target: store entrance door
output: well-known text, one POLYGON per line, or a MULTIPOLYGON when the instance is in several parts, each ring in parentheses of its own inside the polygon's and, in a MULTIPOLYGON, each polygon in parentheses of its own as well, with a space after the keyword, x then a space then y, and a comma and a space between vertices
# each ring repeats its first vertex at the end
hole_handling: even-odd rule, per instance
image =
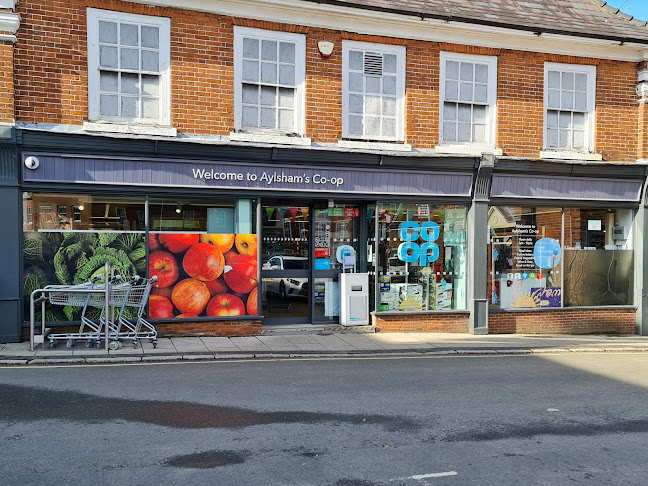
POLYGON ((265 325, 334 324, 339 323, 339 274, 342 269, 340 254, 351 249, 357 257, 357 271, 367 264, 359 258, 359 247, 361 226, 361 205, 332 201, 322 201, 308 202, 295 200, 291 201, 264 201, 262 207, 262 228, 261 287, 262 313, 265 325))

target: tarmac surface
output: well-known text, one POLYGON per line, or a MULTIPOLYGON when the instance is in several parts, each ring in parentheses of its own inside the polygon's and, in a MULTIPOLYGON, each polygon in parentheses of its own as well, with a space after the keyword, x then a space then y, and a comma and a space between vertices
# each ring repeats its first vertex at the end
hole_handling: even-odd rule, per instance
POLYGON ((161 361, 232 359, 304 358, 327 357, 355 357, 369 355, 442 355, 521 354, 607 352, 648 352, 648 336, 626 335, 554 335, 502 334, 480 335, 445 333, 378 333, 354 330, 344 331, 308 331, 287 329, 257 336, 243 337, 185 337, 159 338, 155 349, 149 341, 143 341, 137 349, 127 341, 121 349, 106 351, 102 349, 88 348, 81 341, 68 350, 63 342, 52 348, 40 345, 33 351, 29 351, 29 342, 0 344, 0 366, 96 363, 117 363, 161 361))

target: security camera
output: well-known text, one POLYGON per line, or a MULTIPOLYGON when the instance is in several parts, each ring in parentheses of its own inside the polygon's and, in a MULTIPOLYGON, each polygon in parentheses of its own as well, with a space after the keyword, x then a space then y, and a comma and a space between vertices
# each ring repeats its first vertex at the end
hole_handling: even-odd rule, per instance
POLYGON ((33 156, 30 156, 26 158, 24 162, 26 167, 33 170, 38 168, 40 163, 39 159, 33 156))

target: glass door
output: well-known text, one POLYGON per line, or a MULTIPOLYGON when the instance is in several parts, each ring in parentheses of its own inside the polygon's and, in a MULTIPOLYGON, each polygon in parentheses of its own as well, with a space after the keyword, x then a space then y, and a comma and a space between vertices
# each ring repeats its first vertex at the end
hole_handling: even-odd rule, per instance
POLYGON ((284 204, 268 202, 262 206, 262 251, 261 286, 262 314, 264 318, 264 324, 295 324, 310 323, 310 274, 311 270, 309 237, 310 225, 310 206, 297 203, 284 204))
MULTIPOLYGON (((336 201, 331 206, 320 209, 314 209, 313 226, 313 324, 329 323, 334 324, 339 322, 340 308, 340 299, 339 276, 343 269, 344 256, 352 255, 355 262, 355 271, 359 271, 366 263, 366 258, 360 251, 362 211, 360 206, 356 204, 348 204, 336 201)), ((347 257, 347 264, 352 264, 347 257)))

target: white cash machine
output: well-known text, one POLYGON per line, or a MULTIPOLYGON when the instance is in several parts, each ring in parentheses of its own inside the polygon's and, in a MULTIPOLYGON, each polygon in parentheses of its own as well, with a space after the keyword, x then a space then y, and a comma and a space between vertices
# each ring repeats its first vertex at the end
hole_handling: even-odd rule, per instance
POLYGON ((345 247, 339 249, 336 256, 338 260, 342 265, 342 272, 340 275, 340 324, 344 326, 369 325, 369 275, 366 273, 356 273, 356 252, 351 246, 345 245, 345 247))

